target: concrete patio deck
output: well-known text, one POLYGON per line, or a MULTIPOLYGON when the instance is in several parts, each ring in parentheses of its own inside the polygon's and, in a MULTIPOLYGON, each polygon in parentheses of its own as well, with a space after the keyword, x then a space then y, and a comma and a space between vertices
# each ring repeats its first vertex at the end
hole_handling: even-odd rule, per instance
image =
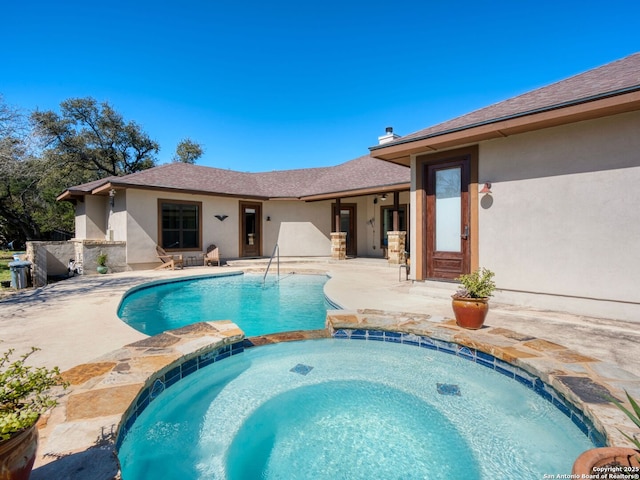
MULTIPOLYGON (((541 368, 551 369, 564 368, 575 376, 586 375, 605 384, 617 395, 625 388, 635 397, 640 397, 640 323, 576 316, 565 313, 522 309, 493 303, 487 322, 487 328, 477 332, 460 332, 452 323, 449 295, 455 291, 455 283, 444 289, 399 280, 398 267, 387 265, 384 261, 361 259, 340 262, 320 261, 300 261, 281 264, 281 272, 327 272, 331 277, 324 290, 332 301, 351 311, 367 309, 428 315, 428 324, 419 328, 437 329, 451 335, 462 335, 470 342, 486 342, 490 331, 501 332, 501 341, 509 337, 513 343, 534 339, 540 340, 523 348, 550 351, 554 361, 563 365, 550 364, 541 368)), ((127 345, 143 341, 148 337, 132 329, 119 320, 116 313, 122 294, 135 285, 157 279, 209 274, 213 272, 252 268, 249 264, 236 267, 194 267, 173 271, 150 271, 77 277, 39 289, 22 291, 0 301, 0 336, 4 349, 14 348, 19 352, 26 351, 33 345, 42 349, 33 356, 33 364, 59 367, 65 372, 83 364, 96 364, 96 359, 105 358, 127 345)), ((53 429, 63 420, 55 410, 47 425, 42 428, 38 459, 32 476, 35 480, 48 478, 101 479, 113 478, 113 459, 109 460, 112 449, 108 435, 103 432, 90 432, 97 440, 92 451, 78 451, 74 446, 61 443, 59 435, 51 436, 53 429), (73 461, 63 461, 65 456, 73 454, 73 461)))

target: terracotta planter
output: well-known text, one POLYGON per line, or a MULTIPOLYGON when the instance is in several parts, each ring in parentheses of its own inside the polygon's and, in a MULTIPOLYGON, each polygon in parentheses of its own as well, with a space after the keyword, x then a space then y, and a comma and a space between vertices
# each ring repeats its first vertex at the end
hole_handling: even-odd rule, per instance
POLYGON ((489 307, 489 298, 467 298, 452 296, 452 306, 458 326, 469 329, 479 329, 483 326, 489 307))
POLYGON ((588 475, 596 474, 600 474, 600 478, 609 478, 609 474, 636 474, 640 473, 640 451, 629 448, 615 447, 603 447, 588 450, 582 453, 576 460, 573 465, 572 474, 580 475, 580 478, 589 478, 588 475), (616 461, 621 467, 604 467, 616 461), (602 468, 602 470, 592 471, 595 469, 602 468))
POLYGON ((38 430, 35 424, 33 426, 16 434, 7 440, 0 441, 0 479, 5 480, 28 480, 35 461, 38 442, 38 430))

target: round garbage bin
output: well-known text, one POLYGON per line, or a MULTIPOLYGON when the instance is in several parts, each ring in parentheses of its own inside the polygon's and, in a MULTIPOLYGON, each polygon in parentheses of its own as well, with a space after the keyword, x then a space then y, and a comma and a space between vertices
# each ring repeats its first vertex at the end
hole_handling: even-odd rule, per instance
POLYGON ((27 272, 30 268, 33 262, 27 261, 13 261, 8 264, 10 270, 11 278, 11 287, 18 289, 23 289, 27 287, 27 272))

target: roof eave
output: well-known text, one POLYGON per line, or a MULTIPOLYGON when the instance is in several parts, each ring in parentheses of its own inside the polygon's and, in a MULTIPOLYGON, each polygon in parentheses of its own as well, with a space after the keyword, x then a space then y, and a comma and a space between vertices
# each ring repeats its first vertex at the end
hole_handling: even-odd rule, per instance
POLYGON ((175 188, 163 186, 145 185, 139 185, 116 182, 111 182, 91 191, 91 194, 104 194, 112 189, 118 190, 135 189, 172 192, 182 193, 194 195, 213 196, 239 198, 257 200, 268 200, 269 198, 263 195, 252 195, 244 193, 232 193, 214 192, 192 189, 175 188))
POLYGON ((411 155, 438 151, 473 143, 551 127, 633 111, 640 110, 640 85, 620 93, 603 95, 596 97, 522 113, 508 117, 491 120, 485 122, 411 138, 403 139, 388 144, 370 147, 372 157, 404 165, 409 167, 411 155))
POLYGON ((307 201, 311 201, 332 200, 338 198, 343 198, 361 196, 393 192, 396 191, 410 190, 410 182, 407 183, 395 184, 383 186, 358 189, 310 195, 300 197, 300 200, 307 201))

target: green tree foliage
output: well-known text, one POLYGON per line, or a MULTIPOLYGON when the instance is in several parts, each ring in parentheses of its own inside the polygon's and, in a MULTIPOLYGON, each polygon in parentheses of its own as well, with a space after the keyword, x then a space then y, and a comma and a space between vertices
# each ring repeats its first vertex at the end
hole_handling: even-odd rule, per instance
POLYGON ((153 141, 133 122, 126 123, 121 116, 106 103, 99 104, 91 98, 71 99, 61 103, 60 114, 50 111, 32 113, 30 119, 17 109, 8 106, 0 96, 0 244, 17 240, 20 245, 29 240, 45 240, 55 238, 55 232, 74 232, 74 210, 70 202, 56 202, 56 197, 69 187, 106 177, 132 173, 154 166, 159 146, 153 141))
POLYGON ((73 226, 73 212, 70 205, 61 205, 54 201, 57 195, 50 182, 55 176, 51 166, 35 155, 34 143, 29 124, 26 118, 19 110, 7 105, 0 99, 0 243, 6 243, 17 240, 20 244, 26 240, 45 238, 55 230, 71 230, 73 226), (51 221, 42 221, 47 218, 51 221))
POLYGON ((201 145, 195 142, 188 138, 185 138, 177 145, 176 152, 173 159, 174 162, 180 162, 190 164, 195 164, 197 159, 203 155, 204 151, 201 145))
POLYGON ((85 173, 85 181, 134 173, 155 166, 155 155, 159 150, 159 145, 148 137, 135 122, 125 122, 122 116, 118 113, 106 102, 99 104, 92 97, 65 100, 61 104, 61 115, 52 111, 34 112, 31 117, 36 126, 37 134, 45 140, 44 154, 46 159, 54 163, 60 168, 85 173))

